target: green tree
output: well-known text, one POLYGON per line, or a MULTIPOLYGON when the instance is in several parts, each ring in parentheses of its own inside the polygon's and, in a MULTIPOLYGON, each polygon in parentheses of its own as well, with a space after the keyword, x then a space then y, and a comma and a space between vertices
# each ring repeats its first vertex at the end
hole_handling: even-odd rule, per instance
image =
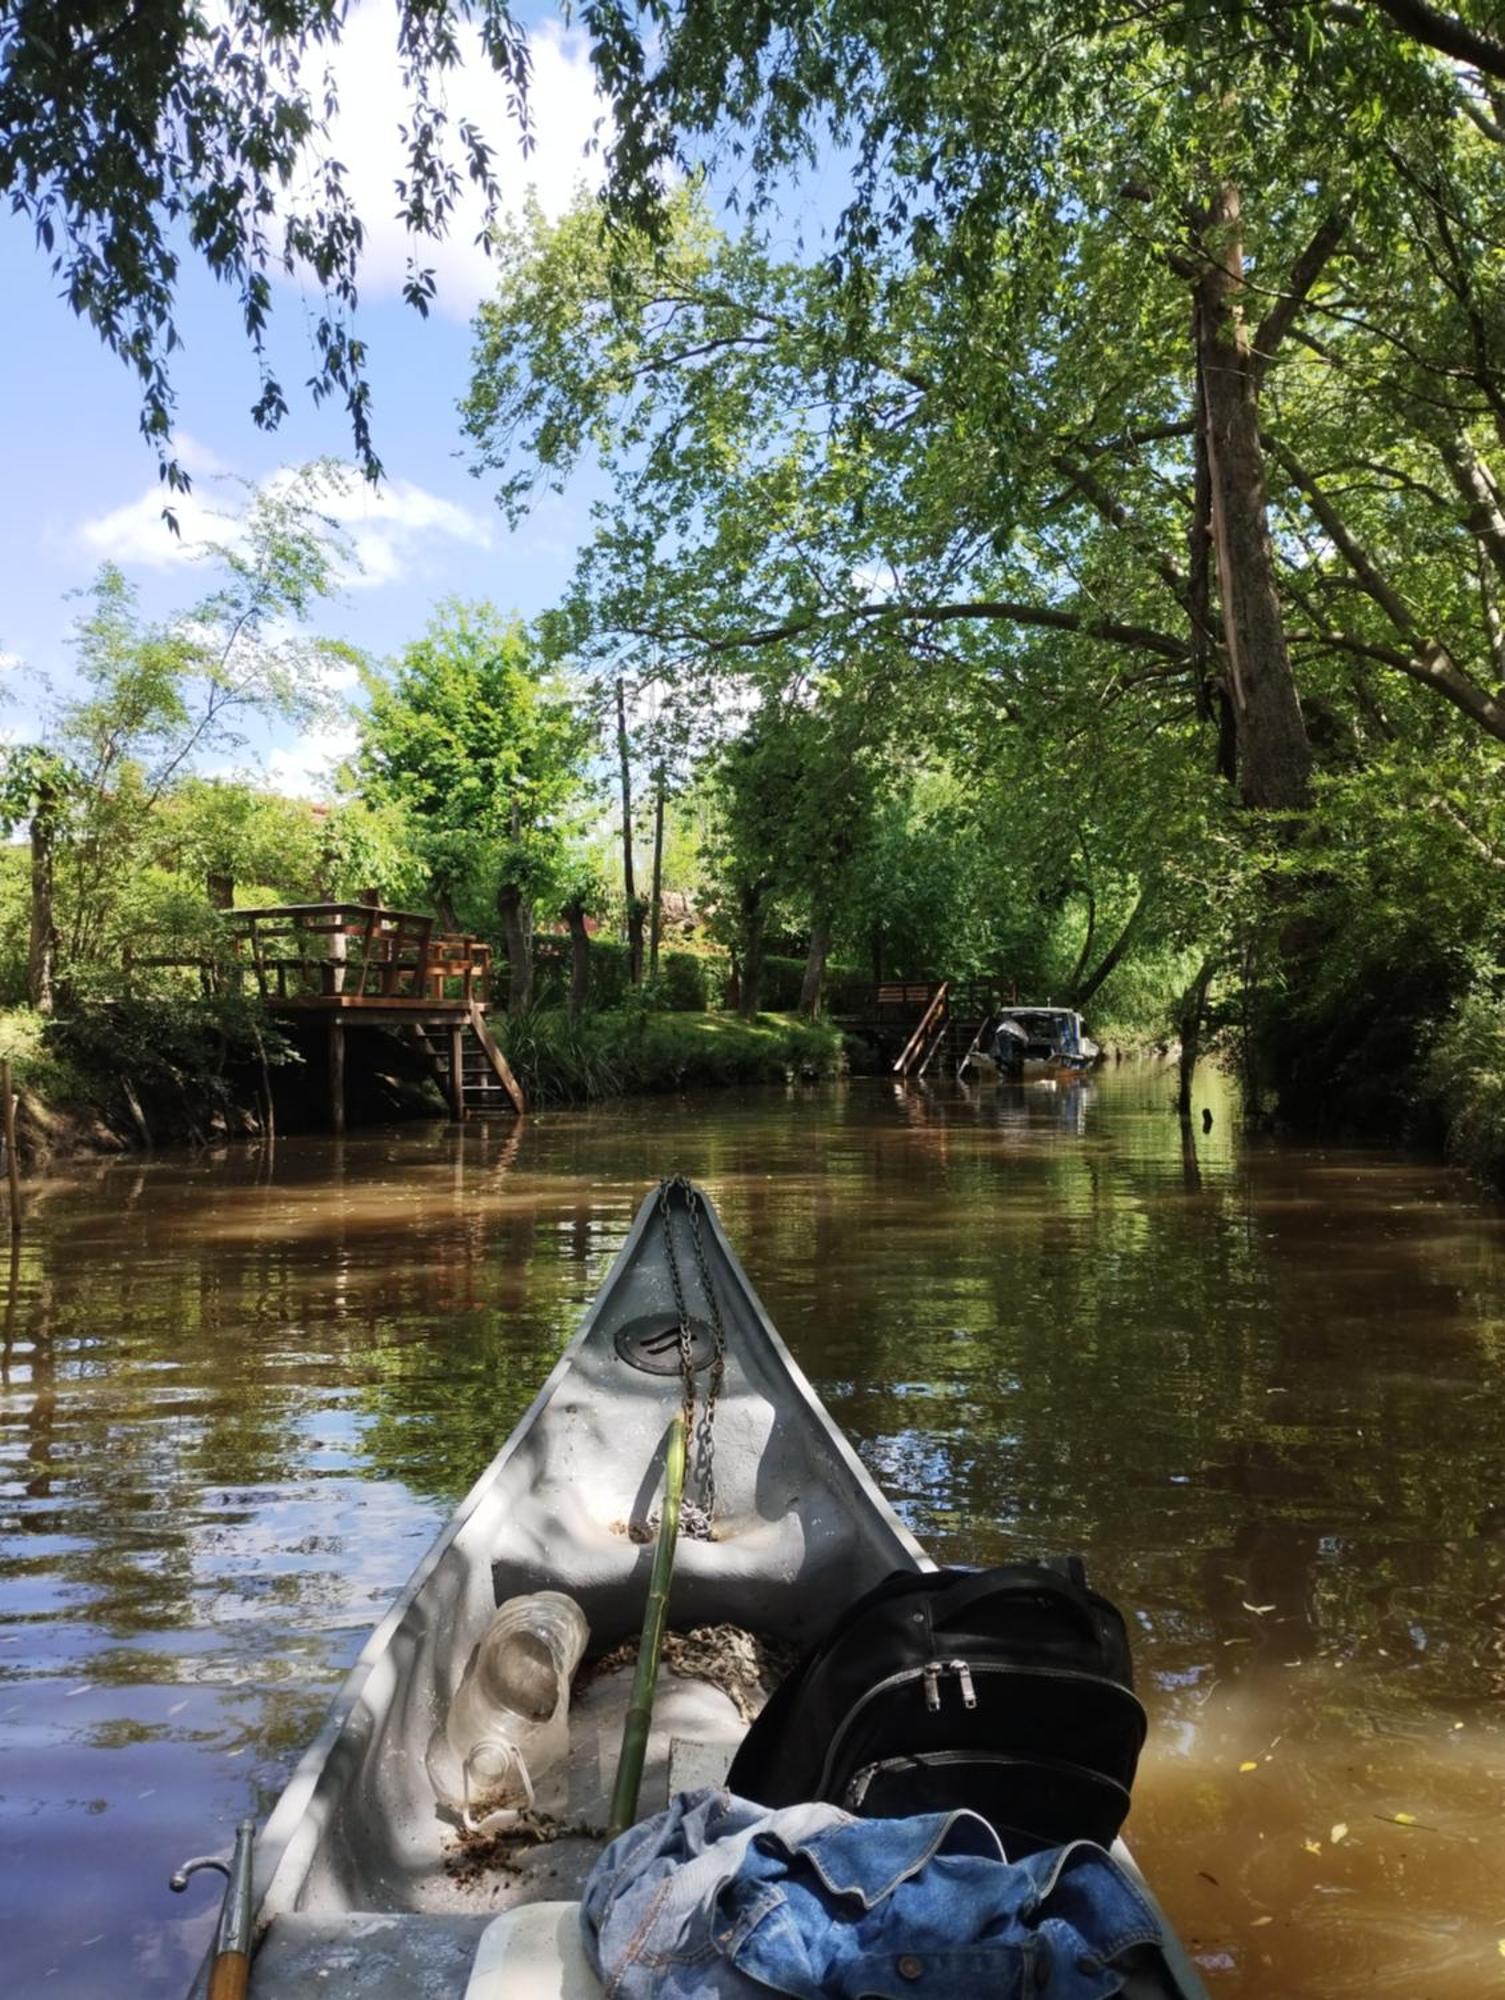
POLYGON ((808 932, 809 946, 799 1010, 812 1017, 819 1013, 826 964, 853 867, 877 809, 879 774, 863 740, 861 707, 843 705, 831 689, 824 700, 768 701, 712 756, 709 778, 717 810, 708 855, 720 894, 720 925, 738 962, 740 1012, 749 1019, 760 1010, 765 940, 771 912, 777 905, 808 932))
POLYGON ((436 615, 423 638, 409 645, 386 675, 371 675, 355 770, 364 795, 374 803, 390 802, 403 812, 412 846, 423 858, 433 896, 447 924, 458 928, 457 905, 466 894, 489 893, 503 928, 509 963, 509 1010, 524 1012, 532 1003, 532 910, 540 900, 556 905, 576 809, 586 794, 591 728, 559 677, 549 670, 533 637, 518 619, 506 620, 490 605, 449 602, 436 615))
MULTIPOLYGON (((362 465, 373 479, 381 472, 372 437, 366 344, 353 329, 365 229, 328 136, 338 106, 332 58, 344 36, 348 10, 337 0, 229 0, 211 11, 171 0, 144 10, 132 0, 81 0, 61 10, 47 0, 5 0, 0 7, 0 191, 31 224, 68 304, 130 368, 140 385, 142 432, 156 450, 170 491, 189 484, 172 451, 178 291, 185 254, 233 290, 261 379, 251 414, 264 428, 275 428, 288 404, 267 352, 276 271, 309 277, 320 301, 312 316, 314 398, 342 397, 362 465)), ((405 166, 396 191, 398 213, 414 240, 403 289, 409 303, 426 313, 436 285, 423 246, 446 235, 467 180, 480 189, 489 215, 500 198, 492 143, 468 121, 452 119, 444 103, 444 83, 466 57, 462 33, 472 23, 499 84, 498 104, 524 120, 529 63, 525 39, 501 0, 400 0, 392 26, 408 98, 401 134, 405 166)))
POLYGON ((80 688, 58 704, 42 742, 7 750, 2 808, 6 826, 30 823, 32 870, 29 996, 39 1011, 50 1012, 59 977, 75 986, 90 966, 118 960, 128 931, 127 886, 148 855, 163 809, 202 757, 239 750, 250 719, 274 717, 304 725, 329 711, 332 678, 355 658, 349 646, 299 630, 319 601, 333 593, 349 554, 344 538, 318 506, 320 474, 315 470, 288 485, 252 495, 231 542, 205 552, 219 579, 189 610, 154 624, 142 619, 133 587, 117 567, 106 565, 87 592, 74 637, 80 688))
POLYGON ((1345 543, 1327 517, 1345 510, 1301 452, 1322 373, 1360 394, 1365 343, 1425 375, 1406 399, 1385 387, 1370 410, 1400 446, 1423 412, 1475 495, 1440 466, 1457 571, 1488 561, 1499 499, 1477 433, 1500 397, 1490 272, 1505 198, 1505 155, 1478 87, 1373 21, 1306 15, 1276 31, 1184 7, 1130 20, 1071 3, 1034 10, 1003 41, 971 32, 964 8, 889 12, 881 25, 839 7, 815 32, 782 10, 722 26, 750 68, 699 72, 705 21, 688 16, 671 27, 642 146, 671 144, 677 116, 753 127, 755 180, 768 198, 820 114, 856 152, 855 190, 832 257, 804 269, 771 261, 752 236, 722 247, 684 192, 659 205, 653 233, 592 237, 589 214, 548 233, 537 221, 508 253, 498 305, 483 315, 468 422, 484 463, 505 467, 508 504, 592 445, 613 465, 623 500, 581 577, 598 623, 655 644, 697 644, 738 663, 775 638, 828 647, 855 626, 944 635, 962 620, 1083 633, 1140 677, 1149 666, 1195 687, 1249 805, 1304 807, 1314 752, 1298 701, 1316 671, 1389 668, 1500 734, 1482 627, 1437 631, 1357 535, 1345 543), (1311 608, 1290 558, 1301 539, 1324 548, 1387 624, 1380 638, 1311 608), (780 88, 744 95, 749 73, 780 88))

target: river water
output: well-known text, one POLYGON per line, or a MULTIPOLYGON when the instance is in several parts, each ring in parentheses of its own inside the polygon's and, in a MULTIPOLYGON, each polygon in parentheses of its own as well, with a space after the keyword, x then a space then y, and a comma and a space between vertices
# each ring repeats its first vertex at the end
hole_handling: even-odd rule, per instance
POLYGON ((867 1465, 935 1555, 966 1561, 1072 1549, 1128 1611, 1153 1728, 1128 1831, 1216 1996, 1399 1996, 1470 2000, 1505 1985, 1505 1708, 1505 1225, 1444 1169, 1388 1155, 1245 1140, 1220 1078, 1198 1088, 1214 1125, 1184 1152, 1162 1069, 1123 1069, 1082 1087, 898 1095, 881 1083, 638 1103, 453 1131, 443 1125, 91 1166, 36 1186, 4 1312, 0 1464, 0 1985, 10 1997, 181 1993, 211 1925, 212 1877, 175 1899, 165 1878, 184 1855, 222 1847, 238 1815, 267 1811, 369 1627, 521 1411, 577 1322, 651 1180, 678 1168, 704 1182, 773 1318, 867 1465))

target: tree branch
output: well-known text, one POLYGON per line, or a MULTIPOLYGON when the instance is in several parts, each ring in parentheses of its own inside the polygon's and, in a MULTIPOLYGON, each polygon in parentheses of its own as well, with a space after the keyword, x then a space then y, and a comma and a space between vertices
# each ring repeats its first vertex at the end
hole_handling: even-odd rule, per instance
POLYGON ((851 607, 845 611, 792 618, 775 625, 717 637, 697 627, 628 626, 621 628, 626 636, 695 646, 712 655, 765 648, 848 624, 866 623, 878 620, 935 624, 963 621, 995 621, 1066 632, 1149 653, 1185 664, 1190 652, 1184 641, 1150 628, 1007 600, 980 600, 936 605, 892 602, 851 607))
POLYGON ((1423 644, 1423 638, 1408 606, 1358 543, 1327 494, 1317 485, 1315 478, 1280 441, 1266 436, 1263 441, 1269 454, 1305 496, 1325 533, 1338 549, 1369 596, 1378 604, 1390 621, 1411 646, 1423 644))
POLYGON ((1369 0, 1405 34, 1485 74, 1505 80, 1505 43, 1472 27, 1456 16, 1447 14, 1423 0, 1369 0))
POLYGON ((1313 287, 1347 231, 1348 215, 1346 208, 1337 208, 1326 216, 1293 266, 1287 288, 1275 298, 1260 322, 1253 339, 1253 365, 1257 384, 1261 380, 1282 341, 1309 298, 1313 287))
POLYGON ((1326 641, 1390 665, 1442 696, 1493 737, 1505 743, 1505 702, 1490 694, 1454 661, 1444 642, 1423 632, 1401 595, 1382 574, 1307 469, 1277 440, 1266 438, 1266 448, 1291 481, 1306 497, 1314 514, 1363 587, 1405 641, 1407 650, 1370 647, 1334 632, 1323 635, 1326 641))

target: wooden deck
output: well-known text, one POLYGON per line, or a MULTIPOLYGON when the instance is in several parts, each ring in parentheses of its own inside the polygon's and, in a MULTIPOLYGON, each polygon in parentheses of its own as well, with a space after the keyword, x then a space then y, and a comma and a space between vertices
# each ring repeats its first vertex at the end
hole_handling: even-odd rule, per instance
POLYGON ((329 1120, 331 1131, 343 1132, 345 1121, 345 1036, 347 1019, 405 1029, 443 1089, 457 1121, 474 1113, 506 1110, 521 1116, 526 1107, 523 1092, 486 1024, 491 964, 490 947, 472 935, 439 932, 432 917, 363 901, 241 908, 225 912, 238 974, 249 978, 270 1012, 291 1017, 324 1016, 328 1023, 329 1120))

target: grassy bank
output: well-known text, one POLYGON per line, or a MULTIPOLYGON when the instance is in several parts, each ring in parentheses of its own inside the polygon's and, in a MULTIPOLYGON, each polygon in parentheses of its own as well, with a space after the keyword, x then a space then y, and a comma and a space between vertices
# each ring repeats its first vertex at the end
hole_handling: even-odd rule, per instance
MULTIPOLYGON (((49 1022, 26 1009, 0 1010, 0 1056, 10 1059, 20 1105, 20 1149, 29 1171, 67 1153, 252 1137, 264 1129, 269 1092, 279 1131, 320 1129, 323 1114, 322 1035, 283 1031, 249 1000, 153 1000, 98 1005, 49 1022)), ((785 1015, 762 1015, 750 1023, 728 1014, 661 1012, 627 1006, 570 1019, 564 1012, 543 1011, 515 1020, 493 1015, 495 1028, 533 1105, 563 1105, 625 1095, 783 1082, 793 1077, 828 1078, 843 1067, 842 1040, 836 1029, 785 1015)), ((442 1116, 442 1099, 410 1048, 396 1037, 352 1029, 347 1060, 348 1113, 355 1124, 416 1115, 442 1116)))
POLYGON ((783 1082, 791 1077, 825 1078, 842 1068, 842 1037, 832 1025, 783 1014, 763 1014, 748 1022, 726 1013, 667 1013, 625 1008, 571 1017, 562 1012, 542 1011, 514 1019, 493 1017, 493 1026, 531 1102, 540 1105, 575 1103, 632 1093, 657 1093, 783 1082))

